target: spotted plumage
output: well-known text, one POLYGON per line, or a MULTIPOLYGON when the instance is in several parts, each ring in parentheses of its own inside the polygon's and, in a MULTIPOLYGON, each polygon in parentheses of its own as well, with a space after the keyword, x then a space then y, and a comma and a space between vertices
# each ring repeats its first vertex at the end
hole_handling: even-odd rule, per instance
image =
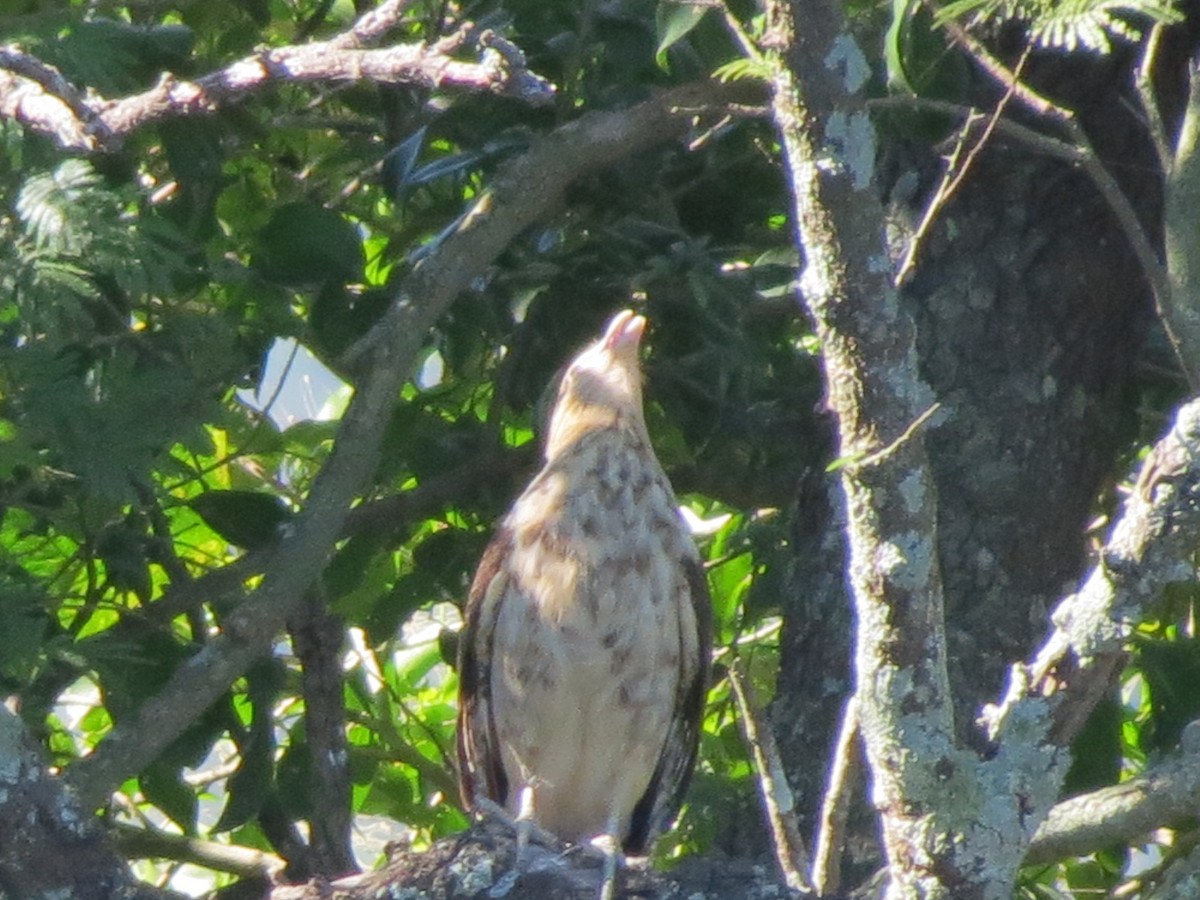
POLYGON ((565 371, 549 421, 545 465, 506 515, 481 561, 469 595, 460 650, 459 769, 464 801, 473 808, 484 797, 517 814, 523 810, 541 827, 571 842, 609 834, 629 853, 641 853, 676 816, 693 769, 709 671, 711 610, 701 563, 665 475, 652 450, 643 417, 638 351, 646 320, 626 310, 613 318, 603 337, 580 353, 565 371))

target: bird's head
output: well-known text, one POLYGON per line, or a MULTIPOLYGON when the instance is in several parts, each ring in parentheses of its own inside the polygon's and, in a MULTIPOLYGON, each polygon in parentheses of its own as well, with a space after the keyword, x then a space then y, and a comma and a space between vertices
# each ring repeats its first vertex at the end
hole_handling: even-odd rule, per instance
POLYGON ((611 320, 602 337, 582 350, 563 371, 549 419, 545 458, 552 459, 590 432, 615 426, 648 441, 643 415, 639 347, 646 324, 645 318, 625 309, 611 320))

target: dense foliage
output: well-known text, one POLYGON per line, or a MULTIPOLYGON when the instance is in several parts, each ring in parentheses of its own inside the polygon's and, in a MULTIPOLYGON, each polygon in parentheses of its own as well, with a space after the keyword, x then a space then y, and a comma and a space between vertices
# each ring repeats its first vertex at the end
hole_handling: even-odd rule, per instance
MULTIPOLYGON (((119 152, 83 160, 5 122, 0 169, 0 681, 57 766, 69 770, 209 641, 256 582, 330 452, 338 417, 357 376, 346 354, 393 301, 395 284, 452 233, 497 168, 540 134, 589 111, 624 107, 661 88, 710 74, 755 75, 717 9, 670 3, 478 2, 460 10, 432 0, 411 4, 400 40, 434 41, 466 18, 504 32, 559 89, 554 106, 537 109, 512 99, 372 84, 286 85, 204 117, 172 120, 140 132, 119 152), (345 383, 306 399, 302 380, 277 374, 302 367, 336 374, 345 383)), ((713 848, 753 817, 753 770, 725 673, 737 659, 769 701, 779 660, 778 633, 793 577, 797 484, 832 461, 820 414, 819 350, 794 301, 797 262, 772 127, 748 115, 637 156, 575 185, 567 208, 522 235, 423 340, 424 350, 392 413, 384 452, 312 596, 346 632, 343 697, 353 813, 386 817, 422 844, 464 827, 452 773, 456 610, 491 527, 535 465, 539 402, 557 367, 613 310, 632 304, 648 313, 647 414, 657 451, 696 522, 714 596, 719 650, 699 773, 680 827, 658 847, 663 859, 713 848)), ((145 770, 122 784, 113 817, 139 826, 236 842, 286 855, 295 822, 323 815, 309 751, 301 650, 283 639, 145 770)), ((0 30, 76 83, 113 97, 151 87, 164 69, 194 77, 261 48, 333 36, 357 15, 348 2, 65 3, 3 3, 0 30)), ((1112 783, 1171 747, 1199 708, 1191 594, 1182 590, 1142 632, 1122 696, 1100 710, 1080 746, 1072 790, 1112 783)), ((1115 885, 1128 873, 1126 849, 1030 872, 1030 891, 1115 885)), ((856 10, 868 47, 887 46, 893 63, 931 52, 898 36, 913 8, 856 10)), ((752 5, 732 3, 730 14, 752 31, 764 26, 752 5)), ((935 88, 939 99, 958 89, 959 73, 935 88)))
MULTIPOLYGON (((62 767, 86 752, 219 628, 238 591, 209 587, 211 574, 270 544, 303 498, 330 445, 340 394, 319 398, 321 416, 281 422, 272 404, 303 408, 303 388, 293 379, 275 394, 260 383, 273 347, 277 370, 297 343, 349 379, 338 358, 383 310, 394 275, 415 265, 456 219, 498 160, 521 150, 531 134, 583 109, 626 103, 680 76, 655 63, 653 10, 613 9, 582 22, 566 6, 535 3, 472 12, 478 20, 510 19, 535 67, 564 86, 558 110, 532 111, 515 102, 352 85, 315 96, 288 89, 207 119, 168 123, 102 160, 61 159, 47 143, 6 129, 3 346, 3 615, 0 619, 0 674, 62 767)), ((787 534, 778 505, 802 460, 795 451, 817 381, 788 292, 794 276, 766 130, 742 125, 714 137, 700 156, 677 150, 635 161, 581 186, 569 212, 523 238, 428 337, 420 375, 397 402, 383 459, 362 500, 360 521, 337 547, 318 593, 356 638, 347 661, 345 697, 355 812, 388 816, 427 840, 463 827, 451 767, 454 682, 444 633, 492 525, 534 465, 534 421, 540 395, 560 363, 616 307, 637 302, 653 319, 649 396, 657 449, 706 529, 723 646, 778 614, 778 579, 763 576, 787 534), (371 506, 404 491, 431 498, 409 510, 371 515, 371 506)), ((154 808, 177 830, 269 847, 260 820, 272 808, 291 818, 313 815, 297 661, 284 644, 276 657, 253 668, 150 768, 124 786, 134 821, 154 808), (236 759, 218 820, 200 818, 212 785, 191 773, 222 768, 236 759)), ((6 37, 42 54, 71 78, 111 94, 149 87, 161 65, 201 73, 255 47, 344 29, 349 8, 210 3, 156 10, 149 20, 117 7, 91 18, 49 5, 8 21, 6 37)), ((747 768, 726 689, 717 687, 710 724, 704 796, 716 804, 747 768)), ((408 38, 433 37, 442 24, 437 3, 415 9, 408 38)), ((707 847, 716 821, 695 817, 676 843, 707 847)), ((701 56, 690 47, 673 69, 698 74, 701 56)), ((770 628, 752 642, 770 670, 770 628)), ((728 55, 717 28, 702 38, 728 55)))

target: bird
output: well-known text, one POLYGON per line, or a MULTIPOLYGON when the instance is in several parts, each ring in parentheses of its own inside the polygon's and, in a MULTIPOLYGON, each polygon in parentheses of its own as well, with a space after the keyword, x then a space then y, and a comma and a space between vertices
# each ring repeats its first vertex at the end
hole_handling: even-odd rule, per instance
POLYGON ((712 610, 703 564, 667 477, 652 448, 644 417, 639 353, 647 319, 628 309, 614 315, 601 337, 578 353, 564 369, 551 407, 544 445, 544 464, 501 521, 484 552, 468 593, 459 645, 458 767, 463 804, 475 812, 491 805, 570 844, 593 843, 613 854, 644 855, 677 815, 695 765, 711 665, 712 610))

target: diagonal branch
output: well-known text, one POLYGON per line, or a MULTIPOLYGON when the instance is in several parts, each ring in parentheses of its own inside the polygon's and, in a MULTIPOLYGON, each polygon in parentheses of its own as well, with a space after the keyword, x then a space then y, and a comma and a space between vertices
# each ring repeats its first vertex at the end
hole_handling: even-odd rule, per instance
POLYGON ((810 867, 805 847, 796 819, 794 798, 788 785, 772 731, 764 723, 763 711, 746 676, 742 660, 734 659, 728 670, 728 679, 738 709, 744 737, 753 757, 765 820, 771 834, 776 863, 783 881, 793 890, 808 891, 807 873, 810 867))
POLYGON ((1127 843, 1158 828, 1193 816, 1200 805, 1200 723, 1194 722, 1184 730, 1180 751, 1127 781, 1062 801, 1054 806, 1034 836, 1025 862, 1029 864, 1049 862, 1069 857, 1086 855, 1115 844, 1127 843))
POLYGON ((375 469, 387 421, 428 331, 456 298, 525 228, 560 208, 566 188, 576 179, 633 154, 684 135, 695 117, 737 93, 706 82, 665 92, 629 110, 590 114, 539 139, 525 154, 504 164, 458 227, 402 281, 389 312, 358 345, 355 356, 362 375, 341 424, 335 450, 317 478, 305 506, 267 564, 262 584, 226 621, 226 630, 176 671, 164 688, 127 719, 120 722, 92 755, 75 764, 66 776, 89 808, 94 808, 126 777, 147 765, 190 724, 196 710, 215 702, 252 662, 268 652, 272 641, 317 578, 348 517, 350 504, 375 469))
MULTIPOLYGON (((1036 797, 1055 797, 1067 770, 1066 748, 1125 663, 1127 642, 1133 627, 1169 583, 1195 580, 1193 556, 1200 533, 1200 398, 1181 406, 1169 431, 1152 449, 1095 566, 1078 591, 1061 601, 1050 618, 1055 629, 1031 662, 1014 666, 1004 700, 986 708, 980 719, 996 749, 986 766, 996 789, 1013 791, 1022 801, 1022 823, 1029 830, 1048 818, 1045 830, 1060 832, 1073 807, 1039 808, 1036 797)), ((1172 807, 1161 798, 1153 805, 1131 804, 1143 790, 1166 781, 1166 792, 1187 796, 1192 789, 1187 780, 1171 779, 1171 769, 1163 770, 1078 801, 1074 805, 1103 804, 1104 813, 1128 823, 1163 816, 1158 825, 1172 817, 1172 807)), ((1056 852, 1053 837, 1043 835, 1035 859, 1056 852)))
POLYGON ((1165 584, 1195 580, 1192 558, 1200 533, 1200 400, 1193 400, 1179 408, 1170 430, 1155 446, 1141 467, 1135 489, 1131 492, 1094 569, 1077 592, 1063 599, 1050 617, 1055 629, 1030 664, 1016 666, 1004 702, 985 711, 984 721, 992 738, 1004 741, 1026 728, 1031 720, 1049 714, 1046 738, 1057 747, 1067 746, 1125 661, 1125 645, 1133 625, 1159 596, 1165 584))

